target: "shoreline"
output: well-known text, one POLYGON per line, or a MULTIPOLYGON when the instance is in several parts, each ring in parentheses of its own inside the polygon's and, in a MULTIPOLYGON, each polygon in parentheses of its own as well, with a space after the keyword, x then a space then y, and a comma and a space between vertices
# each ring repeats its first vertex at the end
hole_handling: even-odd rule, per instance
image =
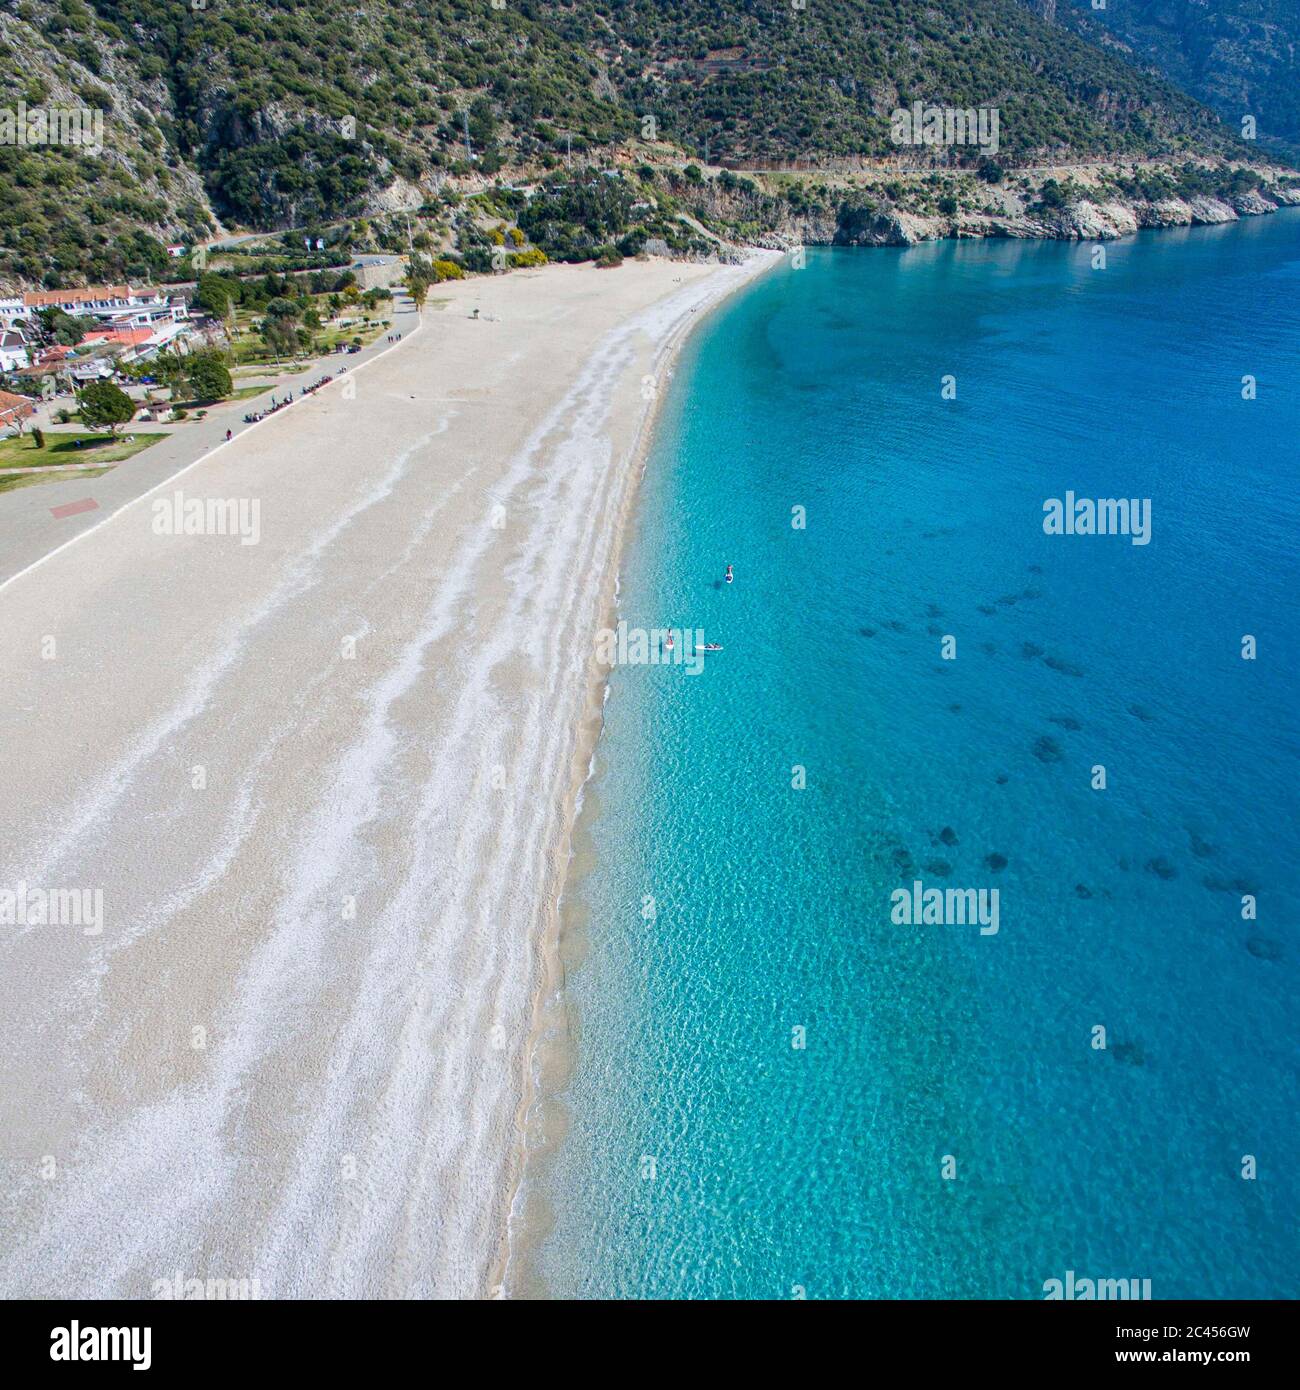
MULTIPOLYGON (((530 1278, 529 1263, 546 1232, 538 1228, 538 1218, 519 1205, 528 1201, 530 1146, 540 1124, 546 1146, 552 1153, 563 1138, 546 1130, 546 1117, 537 1111, 554 1097, 556 1067, 566 1071, 576 1059, 574 1036, 567 1015, 567 968, 562 951, 572 928, 564 920, 571 909, 571 889, 583 874, 574 872, 586 818, 594 812, 591 792, 602 735, 610 672, 592 657, 588 663, 585 693, 571 779, 563 803, 562 866, 558 891, 546 904, 546 923, 539 944, 539 981, 533 1004, 532 1024, 523 1057, 522 1095, 516 1118, 516 1155, 507 1194, 506 1217, 485 1292, 491 1298, 513 1299, 512 1277, 530 1278), (562 1058, 539 1055, 555 1045, 549 1033, 563 1023, 562 1058)), ((638 423, 617 515, 610 566, 602 585, 600 625, 609 629, 617 622, 620 578, 631 532, 635 525, 642 482, 666 393, 657 389, 638 423)), ((661 380, 673 370, 688 339, 721 306, 784 260, 780 252, 749 248, 744 277, 720 289, 698 312, 682 321, 661 346, 656 359, 656 376, 661 380)))
MULTIPOLYGON (((1090 165, 1064 163, 1028 171, 1008 170, 997 184, 982 183, 972 170, 949 170, 956 206, 945 211, 916 194, 917 174, 895 176, 829 173, 820 181, 804 175, 822 196, 803 210, 787 209, 747 244, 786 250, 795 246, 904 247, 948 240, 1110 241, 1142 231, 1228 224, 1300 207, 1300 176, 1283 166, 1271 166, 1259 188, 1248 191, 1181 191, 1175 187, 1179 170, 1165 162, 1144 166, 1144 173, 1165 176, 1169 189, 1143 197, 1107 181, 1127 173, 1123 162, 1106 161, 1090 165), (1047 207, 1041 200, 1047 178, 1073 188, 1075 196, 1047 207), (903 193, 891 188, 894 181, 903 184, 903 193), (842 215, 847 209, 855 213, 847 222, 842 215)), ((697 215, 704 211, 725 224, 737 215, 738 194, 720 191, 715 183, 698 199, 697 215)), ((778 197, 788 175, 758 173, 752 176, 768 196, 778 197)))

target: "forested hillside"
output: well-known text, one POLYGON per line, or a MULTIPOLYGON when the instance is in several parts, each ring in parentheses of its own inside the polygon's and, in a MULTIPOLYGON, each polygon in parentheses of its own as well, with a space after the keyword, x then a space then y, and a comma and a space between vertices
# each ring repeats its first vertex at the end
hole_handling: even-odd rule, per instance
POLYGON ((600 161, 614 145, 652 134, 660 151, 739 163, 890 154, 889 112, 914 101, 1000 110, 1000 160, 1055 159, 1110 153, 1159 156, 1231 151, 1236 139, 1211 112, 1169 84, 1008 0, 809 0, 595 0, 390 0, 209 0, 198 10, 182 0, 0 0, 0 106, 76 104, 105 111, 105 151, 96 157, 76 149, 0 147, 0 275, 27 281, 134 276, 158 262, 162 239, 195 240, 216 223, 269 230, 359 214, 380 206, 417 206, 440 175, 536 178, 574 154, 600 161))
MULTIPOLYGON (((1119 42, 1136 63, 1149 65, 1219 112, 1227 122, 1239 128, 1242 116, 1254 116, 1260 139, 1300 147, 1300 0, 1125 0, 1094 11, 1090 0, 1061 0, 1056 16, 1063 23, 1096 40, 1119 42)), ((1039 8, 1043 0, 1031 0, 1039 8)))

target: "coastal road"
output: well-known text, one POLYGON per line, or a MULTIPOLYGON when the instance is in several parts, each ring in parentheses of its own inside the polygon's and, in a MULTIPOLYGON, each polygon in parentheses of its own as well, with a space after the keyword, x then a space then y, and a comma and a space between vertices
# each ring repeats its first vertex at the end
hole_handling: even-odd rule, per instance
MULTIPOLYGON (((106 486, 140 461, 94 484, 111 519, 0 588, 6 682, 0 729, 0 1295, 149 1297, 160 1279, 255 1280, 260 1296, 467 1297, 490 1290, 520 1158, 517 1128, 535 1000, 567 854, 568 825, 599 708, 589 654, 607 608, 638 433, 649 409, 640 386, 705 305, 753 270, 655 262, 608 271, 565 266, 443 287, 421 333, 369 367, 244 434, 150 498, 106 486)), ((87 487, 73 483, 35 489, 43 508, 87 487)))

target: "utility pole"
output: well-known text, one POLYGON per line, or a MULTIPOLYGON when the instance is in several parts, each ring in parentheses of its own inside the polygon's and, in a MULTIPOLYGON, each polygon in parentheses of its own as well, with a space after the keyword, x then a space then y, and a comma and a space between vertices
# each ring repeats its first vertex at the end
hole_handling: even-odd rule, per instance
POLYGON ((468 120, 468 108, 462 110, 467 156, 467 161, 472 163, 472 149, 470 139, 468 120))

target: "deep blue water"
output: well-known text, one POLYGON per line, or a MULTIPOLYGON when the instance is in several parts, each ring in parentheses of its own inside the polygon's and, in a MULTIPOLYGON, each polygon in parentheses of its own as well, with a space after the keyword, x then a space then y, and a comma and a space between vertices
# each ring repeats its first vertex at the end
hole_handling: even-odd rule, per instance
POLYGON ((806 269, 778 268, 713 316, 685 349, 665 404, 622 580, 621 613, 630 624, 695 626, 726 647, 696 677, 675 666, 615 670, 594 788, 596 869, 573 890, 589 915, 589 956, 569 981, 581 1025, 569 1136, 545 1185, 557 1219, 540 1263, 553 1295, 584 1296, 1038 1297, 1050 1277, 1151 1278, 1154 1298, 1300 1294, 1297 1165, 1298 1010, 1297 613, 1300 573, 1300 212, 1113 242, 1099 271, 1087 246, 990 242, 809 253, 806 269), (913 882, 1000 890, 1000 931, 891 923, 889 893, 913 882), (1043 500, 1076 495, 1152 499, 1152 542, 1043 534, 1043 500), (1258 897, 1258 921, 1242 920, 1245 892, 1258 897), (1258 659, 1241 659, 1243 634, 1258 638, 1258 659), (1258 399, 1242 400, 1242 375, 1258 378, 1258 399))

